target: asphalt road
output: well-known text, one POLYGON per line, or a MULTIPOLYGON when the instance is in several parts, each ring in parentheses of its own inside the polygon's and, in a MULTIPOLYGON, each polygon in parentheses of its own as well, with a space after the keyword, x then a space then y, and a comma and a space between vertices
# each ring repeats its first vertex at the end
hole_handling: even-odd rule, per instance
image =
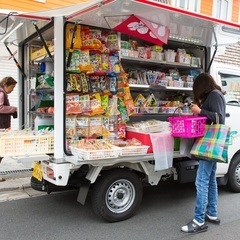
POLYGON ((25 198, 11 201, 0 202, 0 240, 87 240, 171 240, 184 239, 225 240, 237 239, 239 235, 240 217, 240 194, 234 194, 229 192, 222 188, 219 189, 219 216, 221 219, 220 227, 209 223, 209 229, 207 232, 192 235, 180 232, 180 227, 192 219, 195 197, 195 188, 193 184, 174 184, 166 183, 156 187, 144 187, 144 193, 143 200, 140 208, 132 218, 121 222, 113 223, 108 223, 94 214, 91 207, 90 194, 88 198, 85 206, 83 206, 76 201, 78 192, 76 191, 64 192, 25 198))

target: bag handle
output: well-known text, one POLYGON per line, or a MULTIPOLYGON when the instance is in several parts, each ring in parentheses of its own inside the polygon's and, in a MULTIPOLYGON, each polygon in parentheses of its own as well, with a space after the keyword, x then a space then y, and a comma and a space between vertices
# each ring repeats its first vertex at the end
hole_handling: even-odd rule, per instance
POLYGON ((216 124, 219 124, 219 116, 217 112, 215 112, 216 124))

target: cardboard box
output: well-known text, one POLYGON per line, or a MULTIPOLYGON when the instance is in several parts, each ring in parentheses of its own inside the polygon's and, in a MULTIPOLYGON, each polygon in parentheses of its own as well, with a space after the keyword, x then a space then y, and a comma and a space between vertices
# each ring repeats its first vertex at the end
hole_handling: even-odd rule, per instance
MULTIPOLYGON (((31 60, 35 60, 39 58, 47 55, 47 52, 45 48, 43 46, 42 48, 38 50, 31 53, 31 60)), ((54 52, 54 45, 49 45, 48 48, 51 53, 54 52)))

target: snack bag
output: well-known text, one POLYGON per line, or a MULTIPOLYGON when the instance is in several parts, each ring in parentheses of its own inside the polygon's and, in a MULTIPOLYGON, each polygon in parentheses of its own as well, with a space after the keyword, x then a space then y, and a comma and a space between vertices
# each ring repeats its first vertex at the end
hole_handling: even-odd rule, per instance
POLYGON ((90 61, 90 59, 89 50, 81 50, 79 53, 79 68, 81 72, 85 72, 92 71, 92 67, 90 61))
POLYGON ((71 46, 72 40, 74 41, 73 49, 81 49, 82 42, 81 41, 81 27, 82 26, 78 25, 76 30, 74 39, 73 40, 74 24, 67 24, 66 31, 66 47, 68 50, 71 46))
POLYGON ((89 115, 90 111, 91 111, 90 102, 90 96, 88 95, 82 95, 80 96, 79 97, 79 104, 81 113, 88 115, 89 115))
POLYGON ((107 39, 107 48, 108 48, 110 52, 114 52, 119 51, 118 37, 117 33, 110 33, 112 34, 108 34, 107 39))
POLYGON ((77 116, 76 119, 76 135, 79 137, 88 137, 89 135, 89 118, 87 117, 83 117, 77 116))
POLYGON ((79 95, 67 95, 66 98, 66 114, 77 114, 81 113, 81 111, 79 101, 79 95))
MULTIPOLYGON (((70 65, 67 69, 67 70, 78 71, 79 71, 80 57, 80 50, 74 50, 72 54, 70 65)), ((69 50, 66 50, 66 63, 68 58, 69 52, 69 50)))
POLYGON ((66 73, 67 86, 67 90, 68 92, 75 91, 81 92, 81 90, 80 75, 77 73, 66 73))
POLYGON ((81 49, 97 50, 101 49, 102 45, 101 40, 101 30, 95 29, 91 29, 88 27, 82 27, 81 33, 82 45, 81 49))
POLYGON ((89 120, 89 137, 97 137, 102 136, 102 117, 100 116, 93 116, 95 117, 90 117, 89 120))
POLYGON ((90 114, 91 116, 95 115, 99 115, 104 113, 104 110, 101 105, 101 98, 99 93, 94 93, 96 94, 92 94, 90 98, 90 107, 91 109, 90 114))
POLYGON ((76 116, 67 116, 66 119, 66 136, 72 138, 76 135, 76 116))

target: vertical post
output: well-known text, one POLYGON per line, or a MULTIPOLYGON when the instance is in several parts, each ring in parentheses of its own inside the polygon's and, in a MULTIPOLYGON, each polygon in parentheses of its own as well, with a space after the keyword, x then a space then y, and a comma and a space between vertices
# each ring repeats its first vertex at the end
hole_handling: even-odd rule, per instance
POLYGON ((64 138, 63 131, 64 121, 63 110, 64 96, 63 98, 64 92, 64 58, 63 60, 64 54, 64 17, 55 17, 54 20, 54 157, 57 161, 63 159, 64 155, 64 138))

